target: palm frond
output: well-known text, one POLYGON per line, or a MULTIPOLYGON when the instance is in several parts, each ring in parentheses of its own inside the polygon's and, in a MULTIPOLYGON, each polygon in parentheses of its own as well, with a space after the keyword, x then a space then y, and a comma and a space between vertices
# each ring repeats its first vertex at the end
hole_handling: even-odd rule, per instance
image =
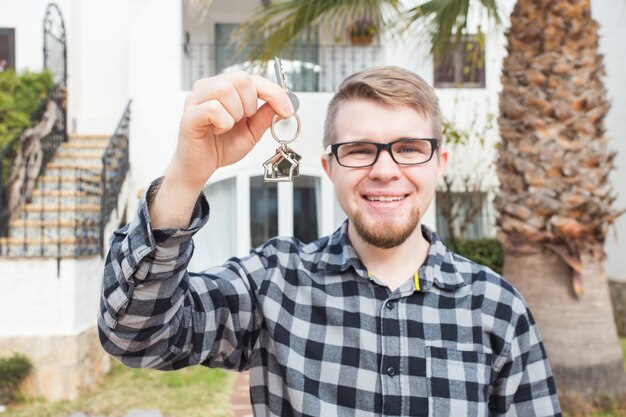
POLYGON ((367 20, 381 30, 386 26, 385 17, 400 14, 400 0, 287 0, 273 3, 265 8, 260 8, 253 14, 252 18, 238 28, 234 35, 234 42, 239 51, 246 50, 247 59, 254 62, 266 62, 282 51, 296 47, 299 35, 311 28, 319 28, 325 34, 333 39, 343 38, 348 27, 358 20, 367 20))
POLYGON ((409 9, 390 24, 394 28, 395 34, 410 34, 413 38, 417 35, 426 36, 431 42, 430 52, 435 55, 439 55, 445 52, 456 48, 466 32, 470 8, 476 8, 479 13, 486 13, 487 21, 497 26, 503 22, 500 16, 501 7, 496 0, 431 0, 409 9))

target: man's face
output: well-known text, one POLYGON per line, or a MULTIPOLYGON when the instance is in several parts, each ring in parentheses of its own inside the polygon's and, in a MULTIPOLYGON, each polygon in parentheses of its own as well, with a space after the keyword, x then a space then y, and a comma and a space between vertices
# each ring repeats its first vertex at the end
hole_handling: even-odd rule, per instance
MULTIPOLYGON (((437 180, 442 174, 447 164, 447 150, 441 150, 439 161, 436 154, 428 163, 412 166, 401 166, 396 164, 387 151, 382 151, 374 166, 362 168, 348 168, 339 165, 333 156, 322 156, 322 164, 329 177, 334 184, 338 201, 350 220, 349 234, 351 238, 355 236, 376 247, 387 248, 398 246, 416 231, 422 217, 434 197, 437 180)), ((433 138, 432 122, 410 105, 388 105, 368 99, 352 99, 343 103, 338 111, 335 126, 337 143, 361 140, 383 143, 387 143, 401 138, 433 138)))

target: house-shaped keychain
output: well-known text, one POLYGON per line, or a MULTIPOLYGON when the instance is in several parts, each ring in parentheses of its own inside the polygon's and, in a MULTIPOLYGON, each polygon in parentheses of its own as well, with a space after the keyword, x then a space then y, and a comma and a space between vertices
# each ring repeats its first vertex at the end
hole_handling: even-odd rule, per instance
POLYGON ((286 146, 281 146, 276 150, 276 154, 269 159, 263 164, 264 168, 264 180, 270 182, 289 181, 293 181, 293 178, 299 174, 299 162, 302 157, 286 146))

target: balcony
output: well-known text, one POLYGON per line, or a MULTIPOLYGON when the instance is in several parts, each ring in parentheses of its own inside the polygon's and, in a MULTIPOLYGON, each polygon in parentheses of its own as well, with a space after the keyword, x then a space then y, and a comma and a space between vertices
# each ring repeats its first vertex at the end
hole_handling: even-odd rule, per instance
MULTIPOLYGON (((381 45, 352 45, 339 44, 335 45, 313 45, 299 46, 280 56, 283 62, 283 68, 288 86, 292 91, 303 92, 333 92, 347 76, 357 71, 373 66, 382 65, 383 61, 383 53, 381 45)), ((260 68, 251 68, 251 64, 243 59, 243 53, 237 54, 235 48, 231 44, 208 43, 188 43, 183 45, 183 89, 190 90, 196 80, 218 74, 240 70, 244 70, 261 75, 276 82, 272 61, 260 68)))

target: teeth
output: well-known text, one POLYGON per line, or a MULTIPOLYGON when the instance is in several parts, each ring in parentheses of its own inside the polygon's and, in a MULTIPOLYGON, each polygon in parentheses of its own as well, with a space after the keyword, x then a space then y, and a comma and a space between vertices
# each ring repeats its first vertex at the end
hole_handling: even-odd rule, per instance
POLYGON ((366 196, 366 199, 370 201, 387 202, 399 201, 403 199, 405 197, 401 196, 366 196))

